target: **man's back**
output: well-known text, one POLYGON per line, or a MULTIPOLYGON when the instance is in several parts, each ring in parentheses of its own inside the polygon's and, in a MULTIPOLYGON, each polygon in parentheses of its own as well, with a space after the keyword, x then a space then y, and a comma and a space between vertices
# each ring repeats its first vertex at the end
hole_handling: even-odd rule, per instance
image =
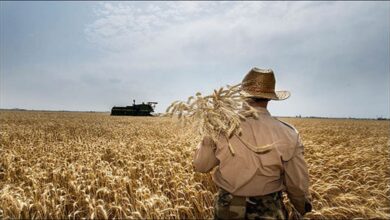
POLYGON ((309 179, 306 162, 303 157, 303 146, 300 140, 298 132, 291 126, 272 117, 266 108, 256 107, 259 113, 259 119, 249 118, 241 123, 242 135, 236 135, 229 139, 222 136, 216 144, 202 142, 196 152, 194 162, 195 170, 201 172, 209 172, 213 167, 217 166, 213 173, 213 180, 219 187, 236 196, 250 197, 267 195, 272 193, 286 190, 291 200, 297 209, 304 209, 305 202, 309 197, 308 187, 309 179), (233 155, 228 145, 230 143, 235 155, 233 155))
POLYGON ((216 184, 235 195, 240 196, 255 196, 264 195, 284 189, 282 176, 283 172, 283 160, 289 160, 297 148, 298 142, 298 135, 293 129, 288 127, 278 120, 271 117, 266 109, 262 108, 258 108, 260 114, 258 119, 248 119, 241 124, 242 132, 242 136, 233 136, 229 141, 235 152, 234 157, 229 150, 227 140, 222 138, 217 144, 215 155, 220 162, 219 166, 213 175, 216 184))

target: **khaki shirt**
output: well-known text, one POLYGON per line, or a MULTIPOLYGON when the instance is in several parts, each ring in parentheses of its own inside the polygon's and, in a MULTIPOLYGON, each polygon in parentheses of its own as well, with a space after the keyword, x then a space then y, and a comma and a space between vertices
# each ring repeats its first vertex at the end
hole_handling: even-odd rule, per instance
POLYGON ((215 143, 209 138, 205 137, 199 144, 194 156, 194 160, 193 164, 196 171, 205 173, 210 171, 215 167, 212 174, 213 180, 218 186, 237 196, 259 196, 283 190, 286 191, 290 200, 301 214, 305 213, 305 205, 310 202, 308 169, 303 155, 304 147, 295 128, 276 119, 271 116, 266 108, 257 107, 259 114, 259 119, 249 118, 241 124, 242 132, 242 136, 233 136, 229 141, 235 153, 234 157, 229 148, 227 139, 222 137, 215 143))

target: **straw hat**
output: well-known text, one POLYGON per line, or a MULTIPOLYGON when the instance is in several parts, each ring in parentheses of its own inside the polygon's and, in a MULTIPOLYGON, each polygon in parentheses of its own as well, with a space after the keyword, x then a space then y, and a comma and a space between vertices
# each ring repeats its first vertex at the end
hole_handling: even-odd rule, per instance
POLYGON ((249 72, 244 78, 241 85, 242 92, 246 97, 257 98, 262 98, 274 100, 282 100, 286 99, 290 96, 290 92, 286 91, 275 91, 275 77, 272 69, 261 69, 254 67, 249 72))

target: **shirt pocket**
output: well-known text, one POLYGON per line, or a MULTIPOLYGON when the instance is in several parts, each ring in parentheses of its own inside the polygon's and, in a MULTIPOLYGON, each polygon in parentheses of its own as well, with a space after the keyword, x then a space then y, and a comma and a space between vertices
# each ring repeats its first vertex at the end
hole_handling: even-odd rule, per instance
POLYGON ((272 150, 266 153, 260 154, 257 155, 260 160, 261 167, 260 165, 258 169, 258 173, 259 175, 270 176, 280 176, 282 171, 283 167, 280 154, 276 149, 272 149, 272 150))

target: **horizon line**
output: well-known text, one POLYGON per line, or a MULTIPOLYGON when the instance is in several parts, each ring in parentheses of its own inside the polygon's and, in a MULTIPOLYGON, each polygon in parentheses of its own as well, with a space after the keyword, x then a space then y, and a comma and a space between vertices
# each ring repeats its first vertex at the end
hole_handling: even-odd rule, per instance
MULTIPOLYGON (((390 118, 379 116, 381 117, 350 117, 352 116, 344 117, 337 117, 321 116, 317 116, 313 115, 307 116, 298 115, 292 116, 279 116, 273 115, 273 117, 288 118, 309 118, 316 119, 314 118, 323 119, 348 119, 369 120, 390 120, 390 118)), ((14 108, 0 108, 0 111, 21 111, 42 112, 68 112, 89 113, 110 113, 110 111, 106 111, 86 110, 55 110, 35 109, 14 108)), ((159 115, 164 113, 156 112, 158 113, 154 113, 154 114, 159 115)), ((138 117, 140 116, 136 116, 134 117, 138 117)))

